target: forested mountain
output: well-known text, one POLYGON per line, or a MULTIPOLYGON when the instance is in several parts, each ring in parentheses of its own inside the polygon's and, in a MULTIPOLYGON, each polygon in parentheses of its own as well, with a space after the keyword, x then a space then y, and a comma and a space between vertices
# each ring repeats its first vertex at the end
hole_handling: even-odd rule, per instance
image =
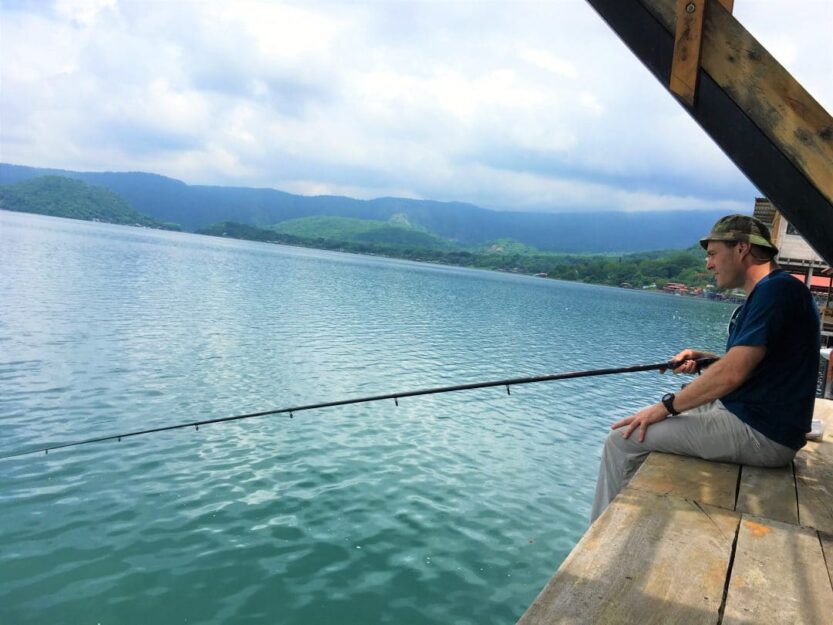
POLYGON ((58 176, 45 176, 0 186, 0 209, 41 214, 82 220, 141 226, 152 228, 178 230, 177 224, 164 223, 135 211, 121 196, 105 188, 93 186, 79 180, 58 176))
POLYGON ((450 250, 456 248, 452 242, 425 231, 417 229, 395 216, 386 221, 339 217, 315 216, 289 220, 276 224, 273 228, 276 232, 307 239, 326 239, 344 242, 367 243, 403 246, 414 248, 440 250, 450 250))
MULTIPOLYGON (((669 282, 681 282, 693 287, 704 287, 713 279, 705 267, 703 249, 697 244, 683 250, 664 250, 626 254, 572 254, 545 252, 506 239, 483 246, 466 247, 450 245, 444 249, 397 243, 300 236, 233 222, 221 222, 199 230, 199 234, 285 244, 354 253, 379 255, 405 259, 538 275, 559 279, 617 286, 625 284, 634 287, 661 287, 669 282)), ((303 233, 304 229, 292 229, 297 233, 303 233)))
MULTIPOLYGON (((563 279, 615 285, 627 283, 633 286, 661 285, 669 281, 679 281, 694 286, 705 286, 710 276, 704 271, 702 250, 697 246, 682 251, 650 252, 623 254, 583 255, 547 252, 506 237, 481 244, 465 244, 440 237, 413 223, 412 216, 398 212, 386 221, 343 217, 315 216, 288 220, 266 227, 225 220, 197 229, 203 234, 350 252, 543 275, 563 279)), ((136 211, 119 195, 110 190, 67 177, 47 175, 0 186, 0 209, 37 213, 78 219, 161 228, 176 229, 176 224, 164 224, 136 211)))
POLYGON ((482 244, 502 238, 509 238, 546 251, 569 252, 623 252, 686 247, 708 230, 721 213, 716 211, 561 213, 537 213, 487 210, 470 204, 394 198, 364 200, 335 196, 300 196, 273 189, 265 189, 188 185, 178 180, 147 173, 80 172, 40 169, 0 163, 0 183, 12 183, 49 174, 65 176, 107 188, 123 197, 134 209, 162 221, 178 223, 186 230, 195 230, 215 223, 230 221, 261 227, 269 226, 292 219, 320 215, 354 218, 386 222, 396 215, 404 215, 415 228, 464 244, 482 244))

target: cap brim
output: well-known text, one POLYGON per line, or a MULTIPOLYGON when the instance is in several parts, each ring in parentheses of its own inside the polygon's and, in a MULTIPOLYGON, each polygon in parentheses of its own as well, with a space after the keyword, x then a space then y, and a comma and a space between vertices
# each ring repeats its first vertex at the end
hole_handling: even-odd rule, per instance
POLYGON ((705 237, 700 239, 699 244, 706 250, 710 241, 729 241, 746 242, 768 248, 773 249, 776 255, 779 253, 778 248, 769 240, 759 235, 751 234, 745 234, 728 232, 726 233, 713 233, 705 237))
POLYGON ((708 243, 711 241, 739 241, 736 235, 732 233, 711 233, 705 237, 700 239, 700 245, 705 249, 707 249, 708 243))

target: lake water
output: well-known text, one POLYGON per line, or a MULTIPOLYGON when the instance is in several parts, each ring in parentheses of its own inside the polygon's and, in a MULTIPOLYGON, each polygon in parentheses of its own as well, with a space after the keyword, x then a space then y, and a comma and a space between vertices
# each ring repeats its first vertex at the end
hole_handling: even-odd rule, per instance
MULTIPOLYGON (((513 387, 509 397, 502 388, 341 407, 156 434, 0 461, 0 623, 147 624, 187 623, 374 624, 515 623, 586 528, 601 445, 610 423, 678 386, 682 379, 653 372, 513 387)), ((721 351, 732 306, 685 298, 490 272, 52 218, 0 211, 0 455, 89 437, 328 400, 484 380, 663 361, 687 345, 721 351)))

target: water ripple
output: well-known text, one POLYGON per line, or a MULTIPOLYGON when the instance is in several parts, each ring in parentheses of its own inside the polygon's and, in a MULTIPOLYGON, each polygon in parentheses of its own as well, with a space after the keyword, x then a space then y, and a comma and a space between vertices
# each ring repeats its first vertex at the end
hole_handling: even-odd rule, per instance
MULTIPOLYGON (((3 462, 0 480, 0 623, 88 622, 147 623, 503 623, 516 621, 585 529, 601 443, 610 423, 679 385, 680 379, 648 373, 512 387, 510 396, 501 388, 297 413, 102 443, 3 462)), ((722 347, 729 307, 686 299, 484 272, 0 212, 0 409, 4 451, 300 404, 467 382, 664 360, 682 346, 722 347)))

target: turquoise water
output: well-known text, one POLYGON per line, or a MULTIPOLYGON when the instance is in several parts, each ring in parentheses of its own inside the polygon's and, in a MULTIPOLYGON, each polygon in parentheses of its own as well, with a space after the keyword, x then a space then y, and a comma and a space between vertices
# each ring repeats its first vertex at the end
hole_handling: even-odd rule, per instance
MULTIPOLYGON (((641 373, 513 387, 511 397, 501 388, 336 408, 169 432, 0 461, 0 623, 269 623, 304 624, 512 623, 522 614, 586 528, 601 443, 609 423, 680 385, 680 378, 641 373)), ((698 300, 497 273, 51 218, 0 211, 0 453, 126 431, 313 402, 482 380, 662 361, 686 345, 721 350, 731 306, 698 300)))

